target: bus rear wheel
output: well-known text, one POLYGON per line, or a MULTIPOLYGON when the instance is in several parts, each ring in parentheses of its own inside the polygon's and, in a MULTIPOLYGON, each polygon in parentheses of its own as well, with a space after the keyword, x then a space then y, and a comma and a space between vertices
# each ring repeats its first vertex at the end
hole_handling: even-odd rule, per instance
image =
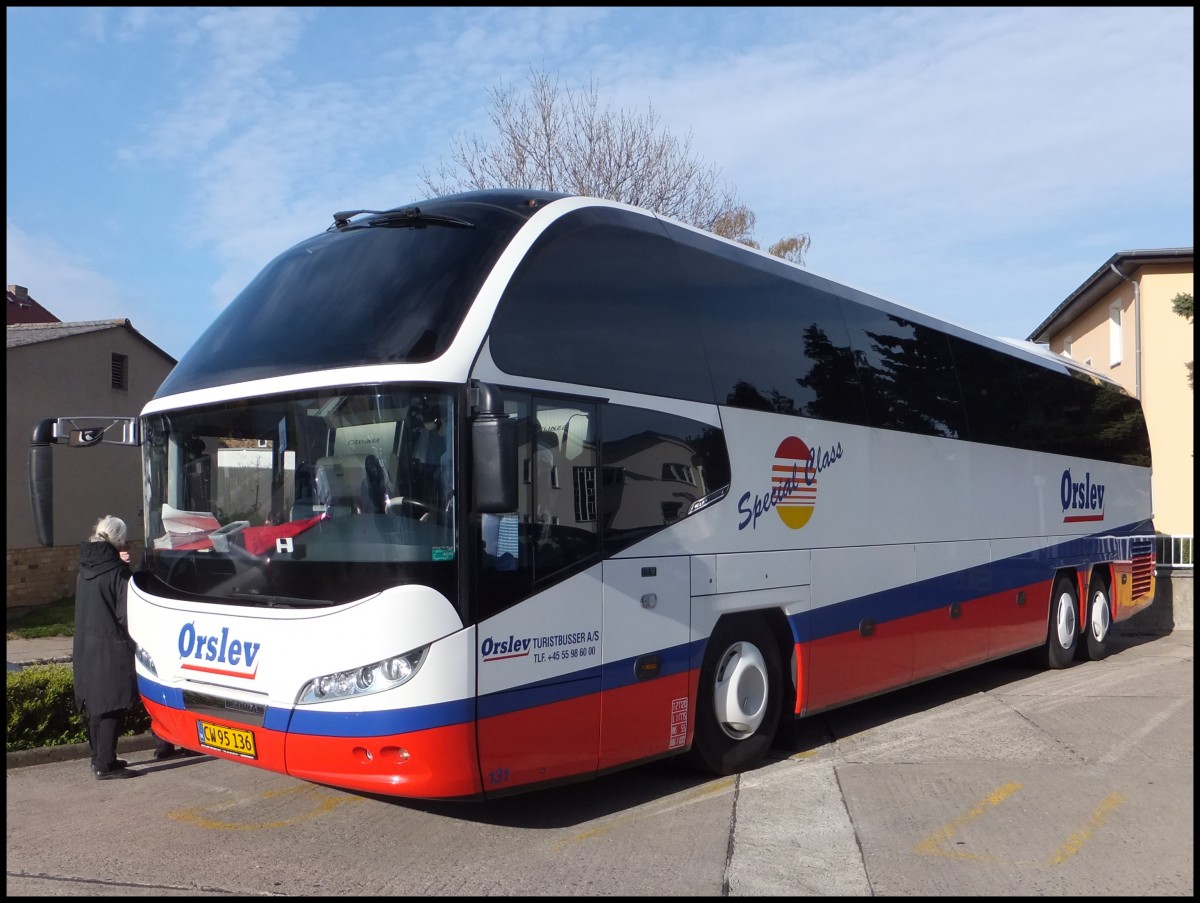
POLYGON ((1046 662, 1050 669, 1065 669, 1074 659, 1079 638, 1078 609, 1078 596, 1075 581, 1071 576, 1063 574, 1056 579, 1051 600, 1049 626, 1046 648, 1046 662))
POLYGON ((1096 661, 1104 658, 1109 652, 1109 638, 1112 627, 1112 615, 1110 594, 1107 581, 1103 577, 1093 576, 1088 592, 1088 604, 1084 629, 1085 642, 1080 644, 1080 653, 1090 660, 1096 661))
POLYGON ((721 621, 709 639, 700 675, 694 736, 689 758, 695 766, 706 772, 728 775, 744 771, 760 760, 770 747, 779 723, 781 708, 781 655, 771 631, 759 617, 721 621))

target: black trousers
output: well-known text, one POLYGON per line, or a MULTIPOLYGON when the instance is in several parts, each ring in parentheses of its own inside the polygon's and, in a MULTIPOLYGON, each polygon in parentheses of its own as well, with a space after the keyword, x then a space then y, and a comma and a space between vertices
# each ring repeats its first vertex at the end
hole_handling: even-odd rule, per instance
POLYGON ((123 726, 126 710, 121 709, 103 713, 88 715, 88 735, 92 766, 96 771, 110 771, 116 758, 117 741, 123 726))

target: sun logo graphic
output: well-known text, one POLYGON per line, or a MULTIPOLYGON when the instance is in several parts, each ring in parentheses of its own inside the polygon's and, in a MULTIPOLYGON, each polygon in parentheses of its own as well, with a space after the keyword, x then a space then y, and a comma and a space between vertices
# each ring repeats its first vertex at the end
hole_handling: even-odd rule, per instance
POLYGON ((816 475, 811 452, 805 441, 791 435, 782 441, 776 451, 771 478, 773 504, 782 522, 791 529, 800 529, 808 523, 815 508, 817 493, 816 475))
POLYGON ((799 437, 789 436, 778 445, 771 469, 770 490, 760 494, 745 492, 739 500, 738 509, 742 517, 738 529, 757 528, 759 518, 773 508, 783 523, 791 529, 801 529, 808 523, 814 513, 817 496, 817 475, 843 456, 840 442, 827 451, 817 447, 811 448, 799 437))

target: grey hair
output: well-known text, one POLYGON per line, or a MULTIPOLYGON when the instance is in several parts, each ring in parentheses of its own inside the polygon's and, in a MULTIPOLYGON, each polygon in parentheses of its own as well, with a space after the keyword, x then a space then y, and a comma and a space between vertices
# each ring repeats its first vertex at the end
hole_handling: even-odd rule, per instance
POLYGON ((104 515, 96 524, 93 529, 93 533, 90 538, 90 542, 108 542, 119 550, 126 548, 128 535, 125 521, 113 515, 104 515))

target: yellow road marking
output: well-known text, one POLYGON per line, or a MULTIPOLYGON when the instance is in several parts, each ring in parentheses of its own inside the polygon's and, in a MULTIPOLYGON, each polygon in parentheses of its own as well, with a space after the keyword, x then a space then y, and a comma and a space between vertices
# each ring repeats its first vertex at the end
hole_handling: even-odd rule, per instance
POLYGON ((1083 844, 1104 824, 1116 809, 1126 798, 1123 794, 1116 792, 1111 794, 1096 807, 1085 826, 1078 831, 1072 833, 1065 844, 1056 851, 1049 860, 1049 864, 1054 865, 1061 864, 1078 853, 1083 844))
POLYGON ((190 808, 168 813, 168 817, 181 822, 208 829, 236 831, 260 830, 284 827, 308 820, 347 803, 362 803, 365 799, 346 795, 334 795, 331 791, 309 786, 302 786, 266 792, 261 795, 264 800, 290 796, 301 796, 301 802, 309 802, 303 797, 311 797, 311 808, 292 817, 257 823, 237 823, 215 819, 207 814, 219 810, 226 810, 247 802, 243 799, 190 808))
POLYGON ((938 829, 916 846, 915 851, 922 854, 981 861, 997 861, 996 857, 986 857, 970 853, 945 849, 942 845, 955 835, 961 827, 983 814, 990 808, 997 806, 1024 786, 1018 782, 1010 782, 991 792, 983 800, 964 815, 938 829))
MULTIPOLYGON (((946 845, 959 829, 1003 802, 1023 788, 1020 782, 1010 782, 994 790, 962 816, 942 826, 916 845, 915 852, 925 855, 931 855, 984 862, 1001 862, 1000 857, 975 854, 951 849, 946 845)), ((1093 811, 1083 827, 1071 833, 1064 844, 1054 851, 1046 862, 1051 866, 1062 864, 1077 854, 1127 798, 1121 792, 1114 792, 1104 799, 1093 811)))

